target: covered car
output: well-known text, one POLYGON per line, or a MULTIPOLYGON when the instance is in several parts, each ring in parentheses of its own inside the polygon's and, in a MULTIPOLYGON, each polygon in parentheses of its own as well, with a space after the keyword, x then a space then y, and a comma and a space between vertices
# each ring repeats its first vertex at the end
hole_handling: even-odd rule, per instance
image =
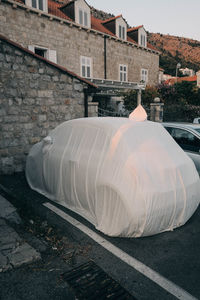
MULTIPOLYGON (((192 161, 177 144, 161 124, 142 119, 135 114, 130 118, 124 118, 102 117, 77 119, 64 122, 49 133, 48 137, 33 146, 27 158, 26 169, 26 177, 31 188, 82 216, 94 225, 97 229, 110 236, 137 237, 151 235, 171 230, 184 224, 192 215, 199 205, 200 193, 200 178, 192 161)), ((141 107, 136 110, 142 111, 141 107)))

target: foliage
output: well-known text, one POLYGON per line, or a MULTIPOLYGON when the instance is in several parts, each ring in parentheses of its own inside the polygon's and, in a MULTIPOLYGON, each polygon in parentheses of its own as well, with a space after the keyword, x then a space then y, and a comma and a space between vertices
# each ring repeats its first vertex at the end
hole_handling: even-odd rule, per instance
MULTIPOLYGON (((141 98, 142 100, 142 105, 146 107, 149 107, 155 97, 159 97, 159 93, 157 88, 152 86, 147 86, 145 90, 143 91, 142 92, 141 98)), ((122 95, 124 98, 124 105, 126 110, 131 111, 137 106, 137 91, 135 90, 129 90, 129 91, 122 94, 122 95)))
MULTIPOLYGON (((193 116, 195 117, 199 111, 200 105, 200 90, 195 83, 191 82, 183 81, 184 82, 177 83, 173 85, 169 85, 163 84, 156 87, 147 86, 145 90, 146 91, 142 91, 142 104, 145 108, 149 108, 150 105, 155 97, 159 97, 164 104, 164 110, 168 115, 167 117, 169 121, 171 117, 175 120, 175 114, 183 120, 192 120, 193 116), (189 107, 194 107, 190 110, 189 107), (187 110, 189 112, 187 115, 187 110)), ((137 91, 134 90, 123 93, 125 110, 132 111, 137 105, 137 91)))
POLYGON ((166 105, 184 105, 188 104, 189 105, 200 105, 200 91, 197 87, 195 83, 186 81, 181 82, 171 86, 163 84, 158 87, 158 91, 160 95, 161 98, 165 104, 166 105))
MULTIPOLYGON (((165 50, 162 50, 162 54, 160 56, 160 67, 164 69, 166 74, 168 74, 174 76, 176 75, 176 67, 177 63, 180 63, 182 68, 187 68, 195 70, 193 71, 198 71, 200 67, 200 65, 186 61, 184 59, 177 50, 175 56, 172 56, 170 52, 165 50)), ((179 73, 178 75, 180 75, 179 73)))

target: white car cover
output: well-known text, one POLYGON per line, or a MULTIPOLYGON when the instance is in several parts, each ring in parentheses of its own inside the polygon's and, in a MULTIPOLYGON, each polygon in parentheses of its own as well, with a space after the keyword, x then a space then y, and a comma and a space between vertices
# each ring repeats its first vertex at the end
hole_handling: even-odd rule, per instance
POLYGON ((139 114, 131 114, 130 118, 91 118, 77 119, 65 122, 57 127, 42 141, 33 146, 27 158, 26 171, 26 177, 31 188, 51 199, 79 214, 94 224, 97 229, 110 236, 137 237, 151 235, 170 230, 182 225, 190 218, 198 206, 200 197, 200 181, 199 176, 192 161, 176 143, 163 126, 157 123, 144 120, 146 116, 141 118, 137 116, 143 114, 143 109, 138 107, 139 114))

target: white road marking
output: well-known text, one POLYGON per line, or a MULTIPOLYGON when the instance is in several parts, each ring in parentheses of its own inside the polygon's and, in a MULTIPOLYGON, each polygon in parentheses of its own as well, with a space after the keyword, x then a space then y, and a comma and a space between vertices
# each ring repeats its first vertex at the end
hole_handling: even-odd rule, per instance
POLYGON ((139 261, 133 257, 129 255, 102 237, 86 226, 58 208, 50 203, 47 202, 42 204, 48 208, 55 213, 74 226, 83 232, 103 247, 130 266, 144 275, 171 294, 175 296, 177 299, 186 300, 199 300, 193 296, 183 289, 167 279, 158 273, 139 261))

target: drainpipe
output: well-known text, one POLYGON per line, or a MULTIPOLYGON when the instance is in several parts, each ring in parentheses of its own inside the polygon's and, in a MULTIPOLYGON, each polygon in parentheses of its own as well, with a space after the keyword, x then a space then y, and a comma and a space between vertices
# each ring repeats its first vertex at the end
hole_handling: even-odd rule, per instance
POLYGON ((87 89, 84 89, 84 117, 88 117, 88 93, 87 89))
POLYGON ((107 79, 107 40, 106 42, 107 36, 104 36, 104 79, 107 79))

